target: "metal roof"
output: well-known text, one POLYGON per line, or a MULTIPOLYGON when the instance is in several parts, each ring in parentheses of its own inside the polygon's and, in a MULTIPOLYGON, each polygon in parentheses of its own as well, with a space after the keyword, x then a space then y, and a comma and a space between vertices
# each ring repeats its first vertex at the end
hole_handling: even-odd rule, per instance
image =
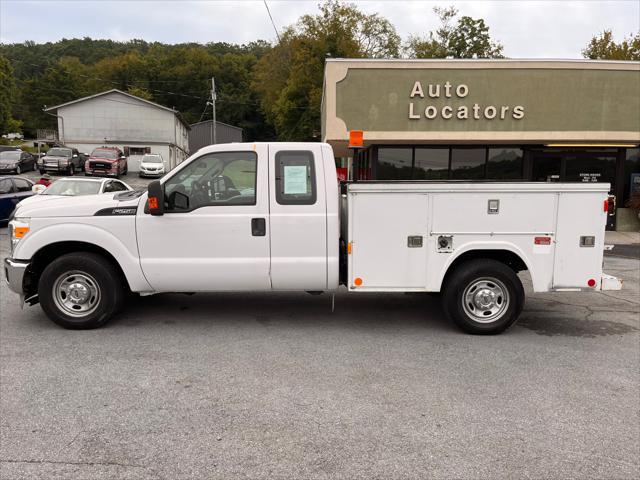
POLYGON ((190 126, 183 118, 179 111, 136 96, 118 89, 111 89, 106 91, 95 94, 47 108, 44 109, 45 112, 54 110, 74 104, 100 97, 112 93, 118 93, 131 98, 145 103, 151 106, 174 113, 185 126, 190 130, 190 126))

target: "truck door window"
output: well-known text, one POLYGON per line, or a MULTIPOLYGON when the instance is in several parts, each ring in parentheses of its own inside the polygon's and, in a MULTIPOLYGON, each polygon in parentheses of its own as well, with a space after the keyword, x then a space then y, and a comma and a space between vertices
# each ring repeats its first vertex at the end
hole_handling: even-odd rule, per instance
POLYGON ((192 162, 168 180, 165 184, 165 194, 167 205, 167 211, 177 212, 182 211, 190 211, 205 206, 240 205, 256 205, 256 179, 257 157, 256 152, 222 152, 206 154, 192 162))
POLYGON ((316 203, 316 186, 315 171, 313 153, 309 151, 281 151, 276 153, 275 157, 276 169, 276 201, 282 205, 311 205, 316 203))

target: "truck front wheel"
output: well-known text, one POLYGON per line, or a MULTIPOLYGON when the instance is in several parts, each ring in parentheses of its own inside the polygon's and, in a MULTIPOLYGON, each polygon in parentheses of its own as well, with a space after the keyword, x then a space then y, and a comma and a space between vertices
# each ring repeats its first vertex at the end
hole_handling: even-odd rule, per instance
POLYGON ((498 334, 510 327, 518 318, 523 308, 525 296, 522 284, 516 273, 508 266, 498 261, 489 259, 478 259, 466 262, 457 267, 446 280, 442 298, 444 311, 462 330, 474 334, 498 334))
POLYGON ((124 290, 119 273, 113 265, 102 256, 86 252, 69 254, 59 257, 47 266, 40 277, 38 285, 39 300, 44 311, 53 322, 67 329, 89 329, 101 327, 121 308, 124 300, 124 290))

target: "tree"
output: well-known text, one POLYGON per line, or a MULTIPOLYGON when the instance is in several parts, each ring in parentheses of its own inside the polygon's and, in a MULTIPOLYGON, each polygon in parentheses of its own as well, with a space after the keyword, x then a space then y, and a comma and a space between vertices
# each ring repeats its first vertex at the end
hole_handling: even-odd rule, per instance
POLYGON ((329 0, 320 6, 320 12, 315 15, 305 15, 294 25, 282 32, 279 43, 260 59, 255 69, 253 88, 260 96, 261 107, 267 118, 274 126, 280 140, 312 140, 318 137, 320 129, 320 109, 325 58, 329 57, 340 58, 374 58, 395 57, 399 55, 400 39, 391 23, 378 14, 365 14, 354 5, 334 0, 329 0))
POLYGON ((8 133, 10 129, 15 128, 16 124, 12 116, 12 108, 13 98, 15 94, 15 80, 13 74, 13 70, 9 61, 4 57, 0 55, 0 133, 8 133))
POLYGON ((474 19, 468 16, 461 16, 455 25, 452 24, 459 12, 453 7, 443 8, 435 7, 434 11, 439 18, 441 26, 434 32, 430 32, 426 37, 414 36, 410 37, 405 47, 406 54, 412 58, 502 58, 503 46, 499 43, 491 40, 489 28, 483 19, 474 19))
POLYGON ((612 30, 605 30, 599 35, 593 37, 587 46, 582 52, 583 57, 596 60, 604 59, 611 60, 640 60, 640 32, 623 39, 620 43, 616 43, 613 38, 612 30))

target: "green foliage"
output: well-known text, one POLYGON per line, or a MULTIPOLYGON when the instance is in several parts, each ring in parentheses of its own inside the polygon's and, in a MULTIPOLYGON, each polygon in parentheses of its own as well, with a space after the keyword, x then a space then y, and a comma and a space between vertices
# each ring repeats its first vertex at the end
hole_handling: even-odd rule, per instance
POLYGON ((320 12, 316 15, 305 15, 294 25, 286 29, 281 35, 280 42, 260 59, 255 70, 253 89, 258 92, 263 110, 269 122, 274 125, 280 140, 309 140, 318 139, 320 130, 320 114, 324 65, 326 57, 343 58, 374 58, 395 57, 399 55, 400 39, 391 23, 377 14, 368 15, 360 11, 355 5, 333 0, 329 0, 320 6, 320 12))
POLYGON ((444 8, 435 7, 434 11, 440 20, 440 26, 436 31, 429 32, 427 37, 411 36, 405 46, 405 53, 412 58, 502 58, 503 46, 499 43, 491 40, 489 29, 483 19, 474 19, 468 16, 464 16, 458 19, 455 25, 453 23, 459 12, 454 7, 444 8))
POLYGON ((13 118, 12 115, 12 107, 13 97, 15 94, 15 82, 11 65, 5 57, 0 56, 0 134, 16 131, 19 126, 13 118))
MULTIPOLYGON (((187 43, 172 45, 136 39, 124 42, 86 38, 44 43, 0 44, 0 55, 9 60, 0 61, 0 125, 4 130, 21 122, 26 136, 35 135, 37 128, 56 128, 56 118, 43 112, 44 105, 52 106, 115 88, 178 110, 189 123, 212 118, 212 108, 205 106, 211 95, 211 78, 215 76, 217 95, 217 120, 243 128, 247 140, 311 140, 319 138, 324 65, 326 58, 395 58, 400 55, 401 40, 392 24, 379 14, 365 14, 356 5, 337 0, 327 0, 319 6, 318 14, 302 16, 294 25, 284 29, 276 45, 260 40, 243 45, 220 42, 203 44, 187 43)), ((435 9, 442 25, 424 38, 412 37, 404 50, 411 56, 421 58, 480 58, 501 56, 502 46, 491 41, 488 28, 483 20, 466 17, 458 18, 455 8, 435 9)))
POLYGON ((640 60, 640 31, 634 35, 624 39, 619 43, 615 43, 611 30, 605 30, 599 35, 592 38, 587 46, 581 53, 585 58, 599 60, 640 60))

